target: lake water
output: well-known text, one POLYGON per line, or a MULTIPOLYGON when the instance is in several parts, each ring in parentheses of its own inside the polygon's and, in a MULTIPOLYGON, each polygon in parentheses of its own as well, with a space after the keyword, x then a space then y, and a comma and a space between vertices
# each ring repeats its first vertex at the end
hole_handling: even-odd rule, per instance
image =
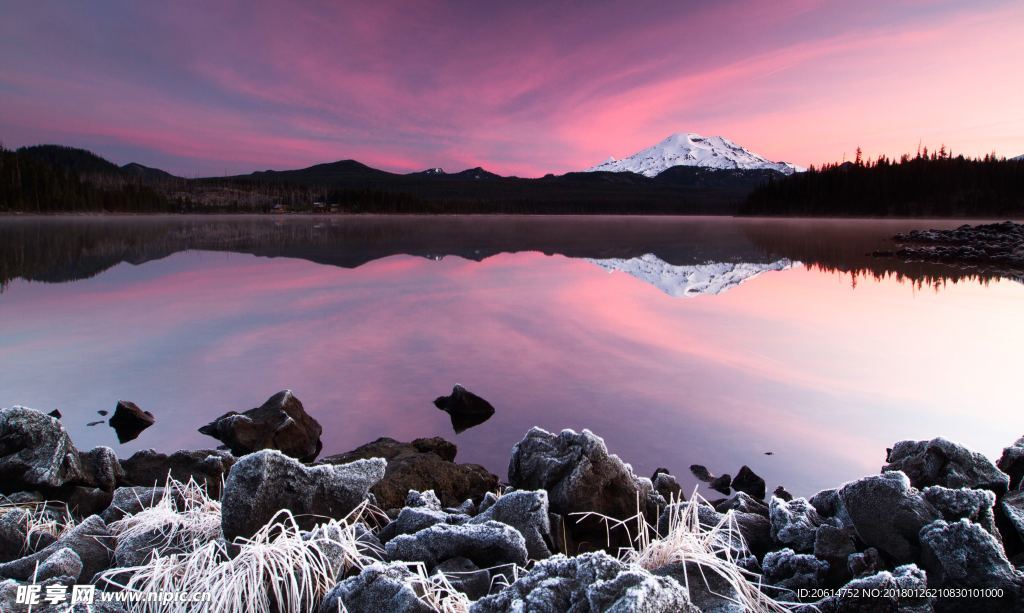
POLYGON ((767 220, 719 218, 295 217, 0 218, 0 404, 59 410, 79 449, 108 444, 122 457, 149 446, 164 451, 217 445, 196 429, 225 411, 256 407, 279 389, 291 388, 323 427, 324 455, 342 452, 384 435, 403 440, 437 435, 458 443, 459 461, 481 463, 504 478, 511 446, 531 427, 591 429, 643 476, 664 465, 690 485, 689 464, 702 463, 719 475, 747 464, 769 482, 804 495, 880 469, 888 446, 900 439, 952 438, 993 457, 1024 432, 1019 386, 1024 330, 1024 284, 995 275, 872 257, 899 230, 959 225, 950 221, 767 220), (493 419, 458 434, 431 401, 459 382, 497 407, 493 419), (122 398, 156 414, 157 425, 123 446, 106 424, 88 426, 122 398))

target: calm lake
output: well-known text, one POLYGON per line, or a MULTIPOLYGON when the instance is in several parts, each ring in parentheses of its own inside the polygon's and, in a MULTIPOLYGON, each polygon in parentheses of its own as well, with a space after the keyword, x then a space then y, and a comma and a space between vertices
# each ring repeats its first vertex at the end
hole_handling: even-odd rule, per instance
POLYGON ((437 217, 291 217, 0 218, 0 406, 19 404, 47 411, 57 408, 79 449, 109 444, 122 457, 149 446, 163 451, 216 446, 196 429, 225 411, 256 407, 278 390, 291 388, 323 427, 324 455, 345 451, 383 435, 401 440, 440 435, 458 444, 460 461, 481 463, 504 479, 511 447, 530 427, 591 429, 642 476, 663 465, 692 486, 689 464, 706 464, 715 474, 734 473, 742 464, 800 496, 880 469, 888 446, 901 439, 951 438, 993 457, 1024 432, 1020 387, 1021 349, 1024 345, 1024 283, 999 276, 869 256, 906 229, 957 226, 957 221, 766 220, 721 218, 437 217), (497 407, 491 420, 459 433, 431 401, 459 382, 497 407), (105 423, 88 427, 122 398, 156 414, 157 424, 123 446, 105 423))

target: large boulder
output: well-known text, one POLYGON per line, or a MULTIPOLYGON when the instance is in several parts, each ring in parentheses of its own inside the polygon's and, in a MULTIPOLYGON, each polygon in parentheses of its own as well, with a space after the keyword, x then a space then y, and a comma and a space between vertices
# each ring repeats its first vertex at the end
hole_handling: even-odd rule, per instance
MULTIPOLYGON (((532 490, 543 489, 548 492, 551 511, 566 516, 575 513, 595 513, 617 519, 625 519, 636 515, 638 509, 653 522, 665 501, 654 489, 651 480, 635 476, 630 466, 608 451, 603 440, 586 429, 579 434, 569 429, 556 435, 539 428, 533 428, 513 448, 508 473, 509 481, 514 488, 532 490)), ((629 541, 625 530, 612 530, 610 536, 605 522, 593 516, 571 522, 569 527, 574 540, 591 548, 620 545, 629 541)))
POLYGON ((1000 470, 1008 475, 1010 479, 1009 484, 1009 489, 1018 489, 1024 477, 1024 437, 1021 437, 1012 445, 1004 449, 1001 456, 996 465, 1000 470))
POLYGON ((83 471, 79 453, 59 420, 28 407, 15 406, 0 409, 0 487, 7 491, 14 491, 37 488, 57 488, 69 483, 76 483, 82 481, 83 471))
POLYGON ((322 445, 320 438, 322 431, 320 424, 306 412, 302 404, 290 390, 284 390, 271 397, 261 406, 241 413, 230 411, 198 430, 202 433, 211 436, 223 442, 235 456, 239 456, 265 449, 274 449, 305 462, 312 462, 320 452, 322 445))
POLYGON ((436 407, 449 414, 453 428, 458 433, 482 423, 491 417, 495 412, 494 408, 489 402, 467 390, 463 386, 456 384, 449 396, 439 397, 433 401, 436 407))
POLYGON ((10 562, 0 564, 0 579, 28 580, 36 570, 37 565, 42 564, 53 555, 66 548, 72 550, 78 557, 82 566, 80 575, 84 582, 89 582, 97 572, 107 569, 110 565, 114 541, 105 523, 99 516, 93 515, 62 534, 55 542, 31 554, 10 562))
POLYGON ((754 498, 744 492, 738 492, 728 498, 713 503, 714 508, 718 511, 722 513, 732 510, 740 512, 760 514, 769 518, 769 506, 762 501, 754 498))
POLYGON ((940 512, 943 518, 948 521, 954 521, 966 518, 979 525, 999 540, 1000 536, 995 524, 994 507, 996 500, 996 496, 991 490, 962 488, 954 489, 938 486, 930 486, 921 491, 922 497, 940 512))
POLYGON ((107 424, 114 429, 121 444, 126 443, 135 439, 146 429, 154 424, 156 420, 152 413, 143 410, 134 403, 129 401, 120 400, 117 404, 113 413, 107 424))
POLYGON ((1024 577, 1006 558, 998 541, 980 526, 966 519, 950 523, 940 519, 921 529, 920 538, 922 546, 922 563, 928 575, 929 588, 956 588, 1001 590, 1002 597, 993 597, 981 594, 967 598, 942 595, 934 601, 936 612, 954 611, 967 613, 989 611, 1018 611, 1024 609, 1024 577))
POLYGON ((282 509, 290 510, 304 529, 309 529, 323 518, 343 518, 369 497, 369 489, 383 477, 387 463, 381 459, 361 460, 343 465, 328 465, 306 466, 276 450, 264 450, 246 456, 238 460, 229 473, 222 498, 222 528, 225 538, 250 537, 266 524, 282 509))
POLYGON ((392 561, 421 562, 431 571, 440 563, 453 558, 465 558, 471 561, 479 568, 488 568, 511 564, 522 566, 526 564, 528 557, 524 538, 520 532, 508 525, 493 520, 477 524, 437 524, 412 534, 398 535, 386 544, 387 555, 392 561))
POLYGON ((124 474, 119 481, 119 485, 152 487, 165 485, 169 477, 186 484, 190 479, 205 487, 211 497, 219 498, 222 485, 235 459, 229 452, 217 450, 207 450, 177 451, 169 455, 149 449, 137 452, 128 458, 119 461, 124 474))
POLYGON ((556 552, 556 546, 552 541, 547 494, 544 490, 528 491, 517 490, 506 494, 499 498, 485 510, 470 520, 470 523, 482 523, 493 520, 512 526, 523 535, 529 558, 535 560, 546 558, 556 552))
POLYGON ((576 613, 625 613, 635 611, 645 613, 700 613, 690 601, 686 589, 671 577, 657 577, 645 571, 629 567, 602 552, 592 552, 573 557, 557 555, 537 563, 531 570, 498 593, 478 600, 471 607, 471 613, 503 613, 509 611, 531 611, 541 613, 568 611, 576 613))
POLYGON ((478 464, 458 464, 454 462, 457 452, 456 445, 437 437, 417 439, 408 444, 389 438, 383 437, 349 452, 322 458, 319 463, 339 465, 365 458, 383 458, 388 461, 385 476, 371 490, 382 509, 402 508, 409 490, 426 491, 432 489, 445 507, 456 507, 467 499, 481 500, 487 492, 498 490, 499 478, 478 464))
POLYGON ((363 569, 358 575, 345 579, 328 592, 320 608, 320 613, 336 613, 343 611, 377 613, 431 613, 432 609, 419 599, 413 585, 415 578, 406 566, 400 563, 392 564, 375 563, 363 569))
POLYGON ((837 492, 841 507, 838 513, 851 523, 861 541, 885 554, 896 563, 903 564, 916 562, 920 550, 918 534, 925 525, 941 517, 940 513, 911 486, 908 478, 903 472, 886 472, 879 475, 869 476, 846 484, 837 492))
POLYGON ((949 488, 960 488, 989 489, 997 494, 1006 493, 1010 477, 1001 471, 985 456, 941 437, 926 441, 913 441, 905 440, 896 443, 887 455, 887 463, 881 470, 886 471, 901 471, 908 476, 912 485, 919 489, 937 485, 949 488))
POLYGON ((805 498, 797 498, 791 501, 787 501, 773 496, 769 506, 769 516, 771 523, 771 536, 774 540, 799 552, 809 552, 814 548, 817 530, 823 521, 815 508, 805 498))

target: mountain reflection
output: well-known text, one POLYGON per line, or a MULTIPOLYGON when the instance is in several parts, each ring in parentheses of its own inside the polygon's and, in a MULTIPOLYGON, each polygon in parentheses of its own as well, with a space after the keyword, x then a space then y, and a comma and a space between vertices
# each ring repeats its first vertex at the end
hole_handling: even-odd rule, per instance
MULTIPOLYGON (((455 256, 478 261, 497 254, 530 251, 590 260, 606 268, 624 270, 652 283, 638 273, 656 267, 658 276, 708 274, 701 266, 720 264, 751 267, 749 273, 784 268, 792 260, 820 270, 848 273, 853 277, 894 278, 920 286, 966 281, 985 283, 1007 275, 998 272, 871 256, 871 252, 891 246, 891 237, 898 232, 925 227, 955 227, 959 221, 911 220, 894 221, 644 217, 364 216, 352 217, 182 216, 152 217, 33 217, 0 219, 0 288, 17 279, 45 282, 65 282, 92 277, 122 262, 137 265, 188 250, 236 252, 260 256, 298 258, 322 264, 350 268, 390 256, 403 254, 434 258, 455 256)), ((699 291, 677 280, 653 283, 669 294, 717 293, 715 283, 706 284, 712 291, 699 291)))

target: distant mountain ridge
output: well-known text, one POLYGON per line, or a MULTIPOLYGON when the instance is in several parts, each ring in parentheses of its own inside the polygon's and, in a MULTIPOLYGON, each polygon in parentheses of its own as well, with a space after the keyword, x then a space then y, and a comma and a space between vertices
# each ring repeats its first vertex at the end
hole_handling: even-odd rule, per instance
POLYGON ((770 170, 786 175, 804 170, 788 162, 773 162, 740 146, 727 138, 720 136, 705 137, 695 133, 677 133, 669 136, 660 142, 621 160, 612 158, 585 171, 633 172, 649 177, 654 177, 671 168, 681 166, 699 167, 716 170, 734 169, 749 170, 770 170))
POLYGON ((701 295, 715 295, 720 294, 766 272, 786 270, 794 266, 794 262, 788 259, 782 259, 767 263, 739 262, 711 262, 693 265, 672 265, 652 253, 628 259, 611 258, 607 259, 588 259, 588 261, 610 272, 622 272, 630 275, 655 287, 672 297, 691 297, 701 295))

